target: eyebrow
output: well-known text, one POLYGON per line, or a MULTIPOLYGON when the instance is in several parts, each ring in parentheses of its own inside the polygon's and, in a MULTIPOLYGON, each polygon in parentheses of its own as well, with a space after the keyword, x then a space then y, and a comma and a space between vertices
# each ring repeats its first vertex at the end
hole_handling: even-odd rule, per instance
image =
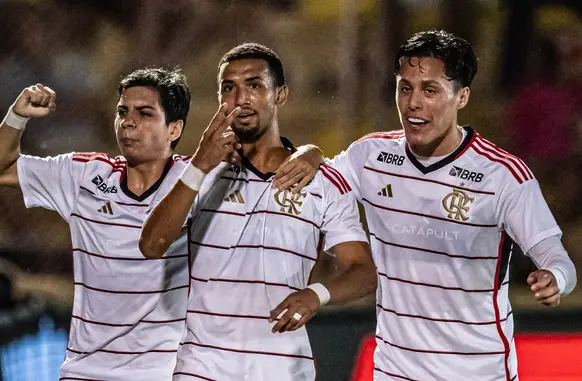
MULTIPOLYGON (((255 76, 250 78, 245 79, 245 82, 251 82, 257 80, 265 81, 263 80, 265 79, 259 76, 255 76)), ((227 79, 221 81, 222 84, 230 84, 235 82, 235 81, 227 79)))
MULTIPOLYGON (((424 80, 420 83, 424 86, 431 85, 435 85, 442 86, 439 81, 433 80, 424 80)), ((411 82, 406 79, 402 78, 401 78, 400 82, 403 82, 407 84, 411 84, 411 82)))
MULTIPOLYGON (((156 109, 153 107, 148 105, 144 105, 142 106, 138 106, 134 108, 139 111, 144 110, 151 110, 155 111, 156 109)), ((127 110, 128 108, 128 106, 124 105, 118 105, 117 107, 118 109, 122 109, 127 110)))

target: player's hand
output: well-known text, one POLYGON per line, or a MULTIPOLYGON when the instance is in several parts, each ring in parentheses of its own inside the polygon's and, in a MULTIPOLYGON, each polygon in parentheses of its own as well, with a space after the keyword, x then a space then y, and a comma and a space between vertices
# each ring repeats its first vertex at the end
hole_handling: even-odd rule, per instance
POLYGON ((270 323, 278 321, 272 328, 272 333, 282 333, 288 331, 293 331, 298 329, 304 325, 315 315, 320 305, 320 301, 318 295, 312 290, 308 288, 293 293, 286 297, 276 308, 272 310, 269 319, 270 323), (301 317, 297 319, 299 314, 301 317))
POLYGON ((301 147, 292 155, 285 160, 276 171, 272 185, 282 191, 291 189, 291 193, 297 193, 313 179, 319 167, 323 160, 323 153, 317 146, 311 145, 301 147))
POLYGON ((536 300, 540 303, 546 306, 558 306, 560 303, 560 294, 555 276, 549 270, 538 270, 529 274, 527 281, 532 291, 536 300))
POLYGON ((13 112, 19 116, 28 118, 33 117, 42 117, 48 115, 56 110, 56 93, 51 89, 41 84, 36 84, 36 85, 25 88, 17 98, 12 107, 13 112))
POLYGON ((235 118, 240 114, 241 108, 237 107, 229 114, 227 114, 227 104, 223 103, 220 107, 207 128, 203 134, 197 150, 192 159, 192 164, 204 172, 208 173, 230 154, 241 147, 234 132, 230 126, 235 118))

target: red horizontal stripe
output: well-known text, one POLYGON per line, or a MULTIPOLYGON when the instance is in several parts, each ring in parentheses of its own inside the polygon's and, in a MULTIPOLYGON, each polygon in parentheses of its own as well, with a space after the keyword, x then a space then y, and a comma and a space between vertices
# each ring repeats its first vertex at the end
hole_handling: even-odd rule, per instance
POLYGON ((266 183, 267 181, 256 179, 237 178, 225 176, 222 176, 221 179, 223 179, 235 181, 251 182, 253 182, 266 183))
POLYGON ((96 291, 107 293, 120 294, 139 294, 143 295, 148 294, 153 294, 164 293, 181 289, 188 288, 188 285, 183 286, 179 286, 163 290, 140 291, 122 291, 102 289, 90 286, 80 282, 74 282, 74 286, 75 285, 81 286, 91 290, 96 291))
POLYGON ((141 230, 142 226, 116 223, 101 221, 90 219, 86 217, 80 215, 76 213, 71 213, 70 217, 71 216, 74 216, 89 222, 106 225, 116 226, 132 228, 139 229, 141 230))
POLYGON ((304 258, 312 261, 316 261, 316 259, 306 255, 287 249, 277 247, 273 246, 257 245, 237 245, 233 247, 242 248, 260 248, 270 250, 280 251, 284 252, 304 258))
POLYGON ((129 327, 137 325, 138 323, 159 324, 165 324, 178 322, 185 321, 185 318, 169 320, 156 321, 148 320, 141 320, 135 323, 120 324, 95 321, 87 319, 81 317, 76 315, 72 315, 72 318, 79 320, 86 323, 114 327, 129 327))
POLYGON ((413 379, 406 377, 402 376, 387 372, 375 366, 374 369, 375 370, 383 373, 389 376, 394 377, 408 381, 421 381, 419 380, 413 379))
POLYGON ((140 207, 147 207, 150 205, 146 204, 134 204, 130 203, 116 202, 116 204, 127 206, 140 207))
MULTIPOLYGON (((426 283, 407 280, 395 277, 391 277, 384 273, 378 271, 378 274, 390 280, 414 285, 438 288, 446 290, 457 291, 461 291, 469 293, 482 293, 493 292, 495 289, 466 289, 458 287, 452 287, 426 283)), ((509 282, 505 282, 501 285, 507 284, 509 282)))
POLYGON ((391 176, 409 179, 432 183, 463 190, 468 191, 475 193, 482 194, 495 195, 495 192, 489 191, 480 190, 476 190, 447 183, 429 179, 406 175, 390 172, 384 171, 374 168, 368 166, 364 166, 364 169, 379 173, 384 174, 391 176))
MULTIPOLYGON (((428 317, 426 316, 409 314, 397 312, 391 309, 386 308, 381 305, 378 302, 377 307, 384 311, 391 313, 400 317, 415 318, 436 322, 451 323, 458 323, 468 325, 491 325, 496 324, 495 320, 487 322, 469 322, 460 320, 452 319, 445 319, 428 317)), ((500 320, 505 322, 512 314, 511 310, 506 318, 500 320)))
POLYGON ((243 217, 248 215, 263 214, 271 214, 296 219, 310 224, 314 226, 319 229, 320 227, 314 222, 310 220, 297 216, 288 213, 266 210, 260 210, 249 212, 243 213, 221 210, 202 208, 201 212, 213 213, 222 214, 234 215, 243 217))
POLYGON ((199 242, 191 240, 191 243, 199 246, 215 248, 225 250, 229 250, 233 248, 260 248, 285 252, 294 255, 313 261, 316 261, 316 259, 303 254, 298 253, 294 251, 282 248, 272 246, 258 245, 242 245, 226 246, 222 246, 204 243, 199 242))
MULTIPOLYGON (((136 261, 152 261, 152 259, 142 258, 126 257, 121 257, 107 256, 100 254, 89 252, 85 250, 78 248, 73 248, 73 252, 81 252, 90 256, 92 256, 111 260, 115 260, 136 261)), ((179 254, 181 255, 167 256, 153 259, 154 260, 159 260, 179 258, 184 258, 188 257, 188 254, 179 254)))
POLYGON ((105 381, 107 380, 90 379, 86 378, 70 377, 61 377, 60 376, 59 381, 64 380, 71 380, 88 381, 105 381))
POLYGON ((430 253, 441 255, 453 258, 456 258, 472 260, 497 260, 497 256, 471 256, 452 254, 440 251, 433 250, 429 249, 410 246, 398 244, 386 241, 380 238, 374 233, 370 232, 370 236, 373 236, 377 240, 386 245, 425 252, 430 253))
POLYGON ((67 351, 79 354, 91 354, 97 352, 101 352, 113 354, 128 355, 138 355, 150 353, 175 353, 178 351, 176 350, 172 350, 154 349, 140 352, 118 351, 108 350, 104 349, 100 349, 90 352, 85 352, 72 349, 67 347, 66 349, 67 351))
POLYGON ((498 226, 495 224, 479 224, 464 222, 459 221, 442 217, 434 216, 416 212, 391 208, 373 203, 365 198, 361 199, 374 207, 382 209, 399 213, 414 215, 424 217, 431 218, 443 221, 464 225, 478 227, 494 228, 498 226))
POLYGON ((230 282, 234 283, 255 284, 264 284, 269 286, 286 287, 293 290, 299 291, 301 289, 288 285, 288 284, 268 282, 260 280, 242 280, 234 279, 214 278, 204 279, 191 276, 192 279, 201 282, 206 282, 210 281, 219 282, 230 282))
POLYGON ((181 372, 176 372, 172 374, 175 375, 183 375, 190 376, 205 380, 210 381, 217 381, 217 380, 209 378, 199 375, 191 373, 181 372))
POLYGON ((380 340, 386 344, 392 347, 407 351, 419 353, 439 354, 448 355, 465 355, 469 356, 492 355, 502 355, 506 352, 502 351, 496 352, 467 352, 445 351, 440 351, 421 349, 416 349, 398 345, 390 342, 384 339, 378 335, 375 337, 380 340))
POLYGON ((313 361, 313 357, 309 356, 290 354, 271 352, 259 351, 243 350, 221 347, 210 345, 192 342, 185 342, 180 345, 192 345, 207 348, 238 353, 252 354, 272 356, 287 357, 304 359, 313 361))
POLYGON ((248 315, 232 314, 218 313, 206 311, 196 310, 187 310, 187 313, 195 314, 199 314, 213 316, 226 317, 231 318, 252 319, 268 320, 269 316, 248 315))

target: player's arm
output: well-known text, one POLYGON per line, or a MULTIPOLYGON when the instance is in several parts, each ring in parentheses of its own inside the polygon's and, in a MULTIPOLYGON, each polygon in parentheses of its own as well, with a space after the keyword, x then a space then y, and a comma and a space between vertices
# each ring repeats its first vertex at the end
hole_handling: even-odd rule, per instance
POLYGON ((183 172, 180 179, 169 192, 152 211, 146 220, 142 230, 139 242, 139 247, 143 255, 147 258, 153 259, 162 257, 169 247, 178 237, 195 198, 206 175, 213 169, 230 153, 239 148, 234 132, 229 127, 233 120, 240 113, 240 108, 235 108, 230 114, 226 114, 227 106, 223 103, 203 134, 197 150, 190 163, 183 172))
POLYGON ((522 248, 526 254, 531 257, 538 269, 530 274, 527 279, 536 300, 540 303, 547 306, 559 306, 561 296, 564 296, 572 290, 576 283, 576 270, 560 240, 561 232, 542 194, 537 180, 532 179, 501 193, 500 206, 502 223, 509 234, 522 248))
POLYGON ((576 284, 576 269, 568 254, 563 246, 559 235, 554 235, 543 240, 532 247, 527 253, 539 270, 534 271, 528 276, 527 281, 537 301, 542 304, 548 306, 555 306, 559 305, 561 296, 569 294, 574 288, 576 284))
POLYGON ((357 299, 374 291, 377 285, 377 278, 376 269, 371 256, 366 235, 361 225, 358 207, 354 193, 344 188, 338 188, 325 178, 324 185, 324 195, 319 205, 323 216, 323 222, 321 230, 325 235, 325 241, 324 250, 332 253, 336 256, 341 272, 338 276, 321 284, 311 284, 305 289, 291 294, 284 300, 271 312, 270 321, 280 320, 273 326, 273 332, 281 332, 298 329, 314 316, 320 306, 329 302, 339 304, 357 299))
POLYGON ((285 162, 278 168, 275 175, 274 184, 280 190, 290 190, 294 193, 297 193, 312 180, 321 165, 331 165, 344 176, 346 180, 355 192, 356 198, 360 199, 360 192, 359 188, 360 178, 367 155, 367 147, 365 143, 358 141, 351 144, 346 151, 343 151, 331 159, 324 158, 323 154, 317 146, 311 145, 302 146, 285 162))
POLYGON ((375 291, 377 286, 377 277, 375 265, 372 259, 368 243, 360 241, 341 242, 333 247, 332 251, 337 260, 340 275, 325 282, 311 285, 304 289, 291 294, 271 312, 269 321, 272 322, 284 312, 272 329, 273 333, 280 332, 293 331, 301 327, 316 314, 321 306, 328 303, 343 304, 358 299, 375 291), (297 320, 295 317, 302 316, 297 320))
POLYGON ((324 157, 323 153, 319 147, 314 145, 305 145, 297 148, 297 151, 295 152, 282 163, 276 171, 274 176, 273 185, 281 191, 290 189, 293 193, 297 193, 313 179, 319 167, 324 161, 324 157))
POLYGON ((56 94, 51 89, 40 84, 38 84, 24 89, 10 108, 0 127, 0 185, 5 185, 14 187, 19 186, 17 170, 17 161, 20 155, 20 141, 25 125, 29 118, 45 116, 53 112, 56 108, 56 94))

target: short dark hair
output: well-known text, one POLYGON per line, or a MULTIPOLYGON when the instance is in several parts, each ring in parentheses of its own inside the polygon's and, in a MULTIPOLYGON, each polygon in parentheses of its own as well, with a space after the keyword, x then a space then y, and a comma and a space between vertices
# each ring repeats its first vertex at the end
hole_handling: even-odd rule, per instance
MULTIPOLYGON (((166 124, 179 120, 183 120, 183 130, 186 126, 187 118, 190 106, 191 94, 186 79, 185 75, 181 73, 180 69, 176 68, 170 71, 162 68, 147 68, 136 70, 130 73, 121 80, 118 86, 118 95, 121 96, 124 90, 133 87, 141 86, 154 88, 159 93, 162 106, 165 114, 166 124)), ((181 136, 170 144, 173 150, 180 140, 181 136)))
POLYGON ((395 62, 395 75, 399 75, 402 61, 408 59, 424 57, 431 57, 439 59, 444 63, 444 69, 447 80, 455 81, 458 90, 462 87, 470 87, 478 69, 478 65, 477 58, 470 43, 463 39, 443 30, 433 30, 416 33, 401 46, 398 51, 395 62))
POLYGON ((285 85, 286 81, 283 65, 280 58, 272 49, 260 44, 251 42, 247 42, 233 48, 224 55, 219 62, 218 69, 219 73, 222 65, 232 61, 246 59, 260 59, 266 61, 269 67, 269 69, 277 87, 285 85))

